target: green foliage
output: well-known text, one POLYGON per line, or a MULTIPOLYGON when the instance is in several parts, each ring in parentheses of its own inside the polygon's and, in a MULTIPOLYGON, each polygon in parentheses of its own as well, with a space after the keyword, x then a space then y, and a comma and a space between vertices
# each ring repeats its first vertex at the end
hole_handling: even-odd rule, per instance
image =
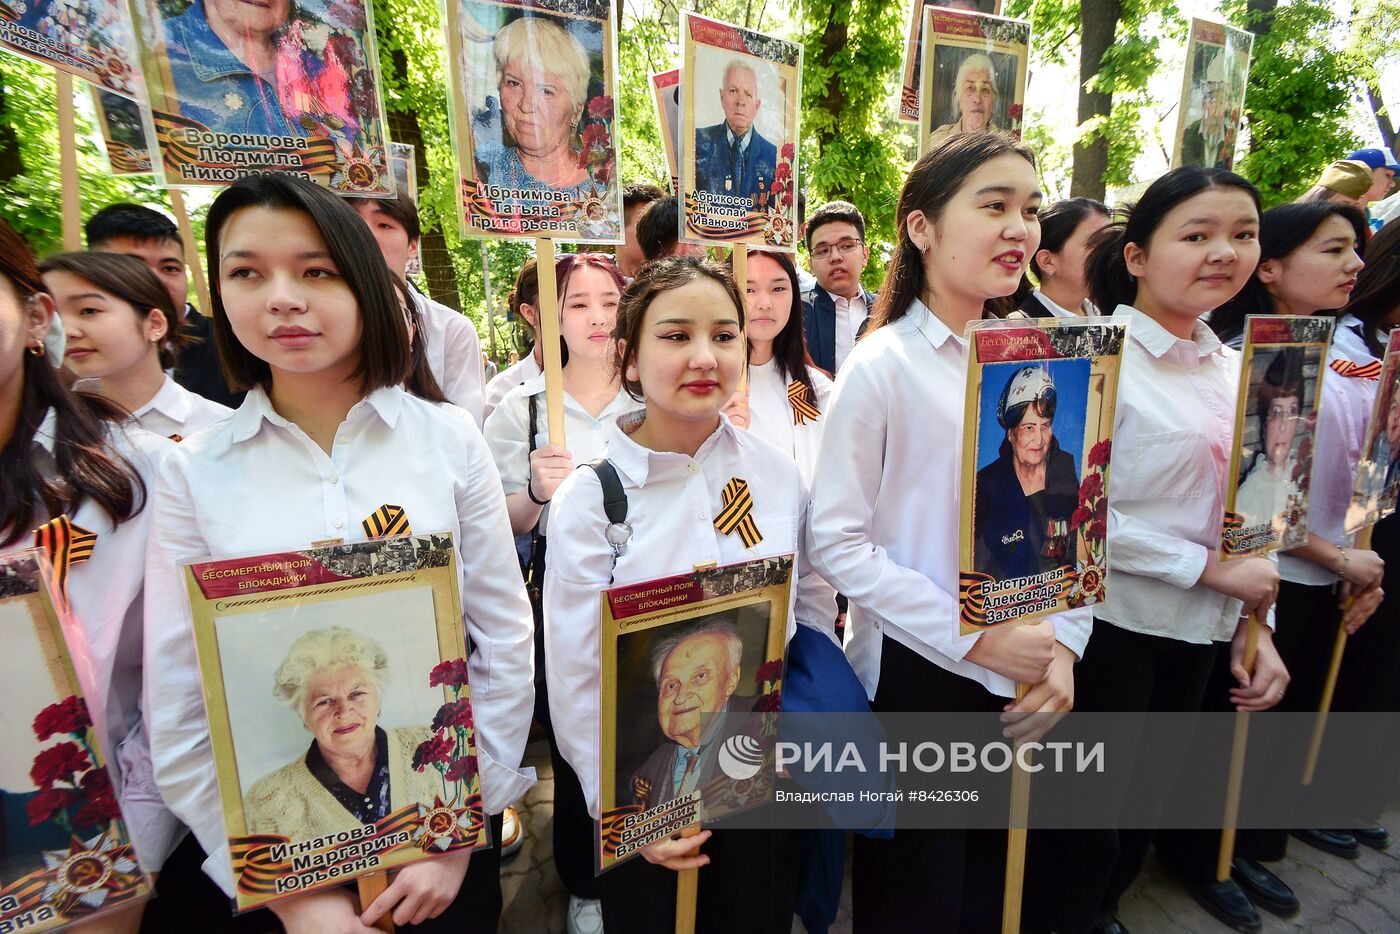
MULTIPOLYGON (((1329 4, 1315 0, 1296 0, 1268 14, 1268 32, 1254 43, 1244 111, 1250 135, 1250 151, 1237 168, 1259 188, 1267 205, 1290 201, 1308 189, 1327 164, 1355 148, 1358 141, 1345 125, 1351 97, 1354 66, 1344 51, 1336 47, 1333 37, 1339 26, 1329 4)), ((1247 28, 1261 18, 1247 11, 1244 0, 1230 0, 1224 10, 1232 23, 1247 28)))

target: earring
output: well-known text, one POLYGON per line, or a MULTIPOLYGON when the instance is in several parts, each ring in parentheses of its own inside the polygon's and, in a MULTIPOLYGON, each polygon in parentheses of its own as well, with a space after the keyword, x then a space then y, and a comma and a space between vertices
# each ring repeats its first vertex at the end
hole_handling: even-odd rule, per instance
POLYGON ((36 337, 33 345, 28 348, 28 352, 32 355, 38 357, 45 355, 46 351, 43 341, 36 337))

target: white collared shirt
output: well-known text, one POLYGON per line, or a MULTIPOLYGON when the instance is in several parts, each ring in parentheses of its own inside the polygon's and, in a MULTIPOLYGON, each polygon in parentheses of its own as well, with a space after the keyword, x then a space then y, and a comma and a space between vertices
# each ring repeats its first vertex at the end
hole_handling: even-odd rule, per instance
POLYGON ((433 405, 398 388, 380 388, 355 405, 337 430, 331 455, 274 410, 264 390, 253 389, 233 416, 180 444, 164 465, 157 485, 146 569, 146 708, 157 782, 171 809, 191 827, 208 856, 204 870, 229 893, 233 891, 228 849, 181 563, 202 557, 266 553, 329 539, 366 540, 361 522, 385 503, 401 506, 415 532, 452 531, 456 536, 472 695, 485 809, 493 815, 522 796, 534 778, 519 771, 533 708, 533 624, 514 553, 500 482, 483 438, 469 416, 454 407, 433 405))
POLYGON ((483 408, 483 423, 511 390, 542 373, 542 368, 531 352, 499 373, 486 384, 483 408))
MULTIPOLYGON (((160 466, 175 444, 135 426, 104 423, 110 449, 128 460, 146 486, 145 503, 141 511, 115 527, 105 509, 89 498, 68 516, 75 526, 98 535, 90 559, 72 564, 66 587, 73 613, 63 620, 65 638, 93 721, 110 762, 115 763, 119 800, 144 870, 157 872, 183 833, 178 821, 164 804, 153 780, 147 742, 141 724, 144 552, 152 515, 150 503, 160 466)), ((57 418, 50 410, 35 435, 35 447, 52 456, 57 418)), ((33 547, 33 536, 27 533, 3 550, 7 553, 33 547)), ((41 500, 35 526, 49 520, 41 500)))
MULTIPOLYGON (((904 317, 865 336, 853 352, 832 394, 816 473, 807 540, 813 566, 850 601, 846 652, 872 700, 879 681, 882 635, 886 635, 943 668, 980 683, 995 695, 1014 696, 1015 682, 964 658, 981 635, 958 636, 958 559, 961 453, 967 344, 916 299, 904 317)), ((1081 656, 1092 624, 1087 610, 1071 610, 1048 618, 1059 642, 1081 656)))
POLYGON ((834 361, 838 372, 855 345, 860 326, 868 318, 869 311, 862 292, 858 291, 856 295, 848 299, 830 292, 835 307, 834 348, 834 361))
MULTIPOLYGON (((535 447, 549 443, 544 375, 538 375, 510 391, 492 413, 485 426, 485 436, 507 496, 522 492, 530 479, 529 399, 536 396, 535 447)), ((642 404, 633 399, 619 386, 618 393, 595 419, 568 393, 564 391, 565 445, 577 467, 603 456, 611 427, 618 417, 641 408, 642 404)), ((540 513, 539 528, 540 534, 547 534, 547 514, 550 508, 546 505, 540 513)))
POLYGON ((480 428, 483 421, 482 407, 484 374, 479 338, 472 323, 466 316, 414 291, 413 295, 419 314, 429 369, 450 402, 468 412, 480 428))
MULTIPOLYGON (((601 669, 600 594, 603 590, 689 572, 707 561, 721 566, 798 552, 807 504, 800 475, 791 459, 763 441, 735 428, 722 415, 720 426, 701 446, 694 457, 645 449, 614 424, 609 434, 607 457, 616 468, 628 501, 627 521, 634 533, 615 565, 605 534, 607 524, 600 483, 593 469, 578 468, 556 492, 544 590, 546 657, 551 715, 561 752, 578 774, 592 817, 599 817, 598 787, 601 669), (752 516, 763 539, 753 548, 746 547, 737 531, 724 536, 713 526, 723 506, 722 489, 733 477, 747 481, 753 500, 752 516)), ((810 571, 803 555, 798 554, 795 608, 790 608, 786 635, 790 639, 796 622, 822 621, 828 631, 835 616, 834 592, 810 571)))
MULTIPOLYGON (((751 126, 744 134, 743 136, 738 138, 740 155, 745 153, 752 139, 753 128, 751 126)), ((728 144, 732 146, 736 140, 735 135, 726 122, 726 139, 728 144)))
POLYGON ((161 387, 149 401, 132 413, 137 423, 146 430, 166 438, 186 438, 207 426, 232 414, 232 409, 194 393, 177 383, 167 374, 161 387))
POLYGON ((775 447, 793 457, 801 472, 805 484, 810 489, 814 479, 819 448, 832 388, 832 381, 816 369, 808 369, 817 398, 818 418, 795 425, 794 411, 788 398, 788 384, 783 381, 775 361, 771 359, 767 364, 748 366, 750 431, 775 447))
MULTIPOLYGON (((1365 362, 1377 359, 1367 346, 1363 337, 1364 325, 1355 315, 1346 314, 1339 319, 1335 328, 1332 345, 1341 356, 1341 358, 1355 362, 1365 362)), ((1388 334, 1377 329, 1376 335, 1382 347, 1385 346, 1388 334)))
POLYGON ((1131 324, 1122 364, 1116 407, 1110 485, 1108 603, 1094 609, 1094 616, 1129 631, 1199 644, 1233 638, 1242 602, 1198 583, 1220 542, 1237 399, 1241 354, 1223 345, 1204 322, 1195 321, 1191 340, 1179 339, 1138 309, 1120 304, 1114 314, 1130 316, 1131 324))

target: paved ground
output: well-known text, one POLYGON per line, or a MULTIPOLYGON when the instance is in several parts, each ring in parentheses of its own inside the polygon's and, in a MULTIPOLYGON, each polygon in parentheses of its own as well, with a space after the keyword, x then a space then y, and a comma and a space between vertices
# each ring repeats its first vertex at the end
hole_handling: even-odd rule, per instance
MULTIPOLYGON (((1329 934, 1389 934, 1400 931, 1400 842, 1389 851, 1377 852, 1364 847, 1358 861, 1338 859, 1292 840, 1287 858, 1273 869, 1296 891, 1304 907, 1299 916, 1286 920, 1264 913, 1264 932, 1325 932, 1329 934)), ((563 931, 567 896, 552 866, 550 835, 553 785, 547 745, 541 739, 527 748, 526 764, 536 767, 541 780, 526 798, 523 819, 527 836, 522 850, 502 867, 502 881, 505 904, 502 934, 556 934, 563 931)), ((1134 934, 1211 934, 1228 931, 1197 905, 1184 890, 1166 878, 1160 866, 1150 858, 1143 877, 1126 898, 1120 918, 1134 934)), ((833 934, 846 934, 851 930, 848 883, 833 934)), ((1393 807, 1383 820, 1393 830, 1400 830, 1400 808, 1393 807)), ((802 924, 794 922, 794 934, 804 934, 802 924)))

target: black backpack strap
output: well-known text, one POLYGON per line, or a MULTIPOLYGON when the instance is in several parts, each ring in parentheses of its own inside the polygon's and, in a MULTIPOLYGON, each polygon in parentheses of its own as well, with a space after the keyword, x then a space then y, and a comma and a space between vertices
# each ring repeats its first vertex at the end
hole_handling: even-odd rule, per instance
POLYGON ((606 533, 607 540, 612 549, 614 566, 618 557, 624 552, 632 534, 632 528, 626 521, 628 510, 628 500, 620 478, 614 465, 607 458, 601 458, 585 465, 596 473, 602 489, 605 515, 609 523, 606 533))

